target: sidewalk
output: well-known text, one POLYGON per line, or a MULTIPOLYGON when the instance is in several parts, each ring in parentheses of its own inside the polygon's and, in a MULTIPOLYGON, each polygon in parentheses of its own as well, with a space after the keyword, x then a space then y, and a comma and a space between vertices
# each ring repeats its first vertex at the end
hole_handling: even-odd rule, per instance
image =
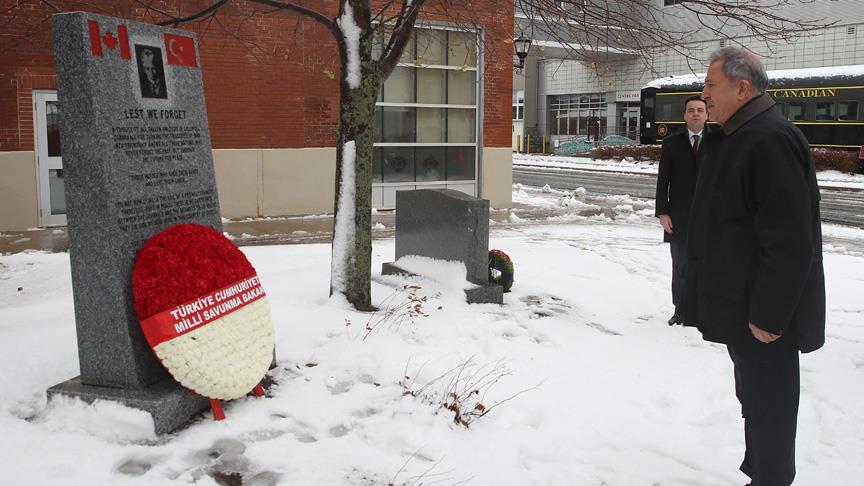
MULTIPOLYGON (((333 222, 331 214, 321 215, 263 218, 249 218, 241 220, 223 220, 223 231, 239 246, 290 244, 327 243, 331 242, 333 222)), ((53 252, 64 252, 68 250, 68 232, 65 226, 37 228, 20 231, 8 231, 0 233, 0 254, 13 253, 29 250, 39 250, 53 252)), ((493 209, 490 213, 490 219, 495 227, 512 225, 511 211, 519 211, 519 224, 527 224, 545 221, 553 213, 547 208, 540 208, 524 204, 514 203, 511 209, 493 209)), ((395 233, 395 211, 381 211, 372 215, 372 239, 392 238, 395 233)))
MULTIPOLYGON (((583 170, 601 172, 627 173, 647 175, 657 175, 659 164, 655 161, 617 160, 594 160, 588 157, 527 154, 513 153, 513 166, 566 170, 583 170)), ((825 189, 851 191, 864 191, 864 175, 858 174, 850 174, 832 170, 817 172, 818 187, 825 189)))

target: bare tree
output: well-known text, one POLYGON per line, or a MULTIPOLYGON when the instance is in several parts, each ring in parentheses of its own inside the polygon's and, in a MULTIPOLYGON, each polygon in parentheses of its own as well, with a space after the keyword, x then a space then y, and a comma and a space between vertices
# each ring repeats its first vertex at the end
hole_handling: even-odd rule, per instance
MULTIPOLYGON (((287 11, 314 21, 331 34, 337 43, 340 62, 340 102, 337 138, 336 192, 330 292, 343 294, 357 309, 371 309, 371 198, 375 105, 380 86, 399 62, 419 18, 431 13, 467 30, 476 29, 480 24, 472 0, 375 0, 337 0, 310 2, 299 0, 211 0, 207 2, 169 2, 154 0, 131 0, 139 16, 164 25, 180 26, 186 23, 216 19, 221 10, 232 4, 255 5, 268 9, 257 14, 287 11)), ((512 4, 519 13, 517 20, 530 35, 557 41, 575 59, 595 64, 613 52, 630 52, 651 67, 653 53, 670 49, 693 60, 692 43, 694 39, 692 29, 675 27, 668 17, 685 16, 693 17, 700 28, 721 35, 750 35, 769 41, 785 40, 827 26, 824 22, 793 19, 784 15, 785 8, 797 4, 807 4, 813 0, 683 0, 673 9, 664 9, 660 0, 516 0, 512 4)), ((15 0, 2 12, 8 15, 25 4, 34 2, 60 12, 58 4, 73 3, 88 5, 86 1, 15 0)), ((237 42, 249 42, 239 37, 237 42)))
POLYGON ((517 15, 517 26, 531 37, 554 41, 567 51, 569 57, 595 67, 613 56, 623 54, 639 59, 648 70, 656 74, 654 59, 658 53, 672 52, 684 57, 688 61, 704 61, 705 54, 700 48, 699 42, 708 36, 728 39, 730 43, 741 45, 741 39, 749 37, 764 41, 770 51, 774 53, 774 46, 831 25, 823 20, 794 18, 794 6, 812 4, 814 0, 754 0, 750 1, 724 0, 515 0, 517 15))
MULTIPOLYGON (((328 13, 294 2, 274 0, 244 0, 248 2, 291 11, 313 19, 329 30, 337 41, 341 66, 340 91, 341 102, 337 135, 337 175, 330 292, 344 294, 355 307, 366 310, 371 307, 371 192, 375 102, 381 85, 399 61, 421 12, 428 9, 443 13, 454 22, 468 28, 477 25, 477 19, 463 13, 466 2, 451 0, 389 0, 376 3, 374 11, 371 0, 345 0, 339 4, 338 12, 328 13), (383 40, 381 49, 373 55, 376 35, 383 40)), ((527 17, 536 32, 560 41, 580 59, 591 60, 613 49, 630 51, 649 59, 648 53, 658 49, 671 49, 692 58, 687 46, 693 32, 678 30, 661 21, 661 17, 677 14, 663 9, 658 0, 515 0, 515 7, 527 17)), ((744 32, 769 40, 788 39, 801 33, 823 27, 823 23, 786 18, 777 12, 784 6, 809 0, 730 1, 686 0, 680 5, 683 12, 695 16, 700 25, 719 35, 729 31, 744 32)), ((162 23, 176 24, 214 14, 231 0, 218 0, 208 7, 183 17, 174 17, 162 23)))

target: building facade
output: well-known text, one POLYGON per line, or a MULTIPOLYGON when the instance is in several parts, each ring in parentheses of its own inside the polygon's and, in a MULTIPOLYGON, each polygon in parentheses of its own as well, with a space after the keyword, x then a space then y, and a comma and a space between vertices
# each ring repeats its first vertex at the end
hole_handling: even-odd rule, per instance
MULTIPOLYGON (((680 5, 687 1, 649 0, 656 2, 662 14, 658 20, 661 26, 677 31, 690 31, 692 41, 687 45, 694 54, 691 59, 671 49, 659 50, 640 56, 622 50, 607 53, 601 62, 587 63, 571 60, 568 51, 555 42, 539 40, 532 49, 533 63, 528 63, 523 76, 514 76, 514 92, 524 91, 524 118, 514 121, 512 140, 518 135, 546 136, 551 148, 561 141, 581 137, 592 139, 618 135, 639 141, 640 91, 650 81, 658 78, 706 72, 708 55, 717 48, 740 44, 759 54, 768 70, 857 65, 864 65, 864 10, 859 0, 820 0, 785 5, 775 12, 786 18, 821 22, 830 26, 790 41, 767 42, 731 28, 722 30, 721 36, 701 26, 693 14, 680 5), (524 135, 517 132, 521 124, 524 135)), ((521 17, 517 14, 517 27, 521 17)))
MULTIPOLYGON (((217 21, 187 23, 180 27, 197 34, 222 216, 232 218, 333 212, 339 95, 339 54, 331 33, 315 22, 286 11, 267 12, 243 2, 232 2, 218 13, 217 21)), ((512 91, 511 44, 514 10, 512 4, 481 0, 469 11, 424 11, 402 59, 382 89, 376 109, 373 196, 373 205, 384 210, 395 205, 395 191, 416 188, 451 188, 491 200, 493 208, 511 204, 511 165, 509 103, 512 91)), ((52 6, 64 11, 84 10, 148 23, 164 19, 135 1, 59 1, 53 2, 23 2, 0 13, 0 53, 0 162, 0 231, 65 224, 62 159, 58 119, 63 101, 57 99, 50 21, 52 6)), ((190 2, 164 0, 159 10, 177 13, 190 2)), ((335 15, 339 2, 328 0, 319 9, 335 15)))

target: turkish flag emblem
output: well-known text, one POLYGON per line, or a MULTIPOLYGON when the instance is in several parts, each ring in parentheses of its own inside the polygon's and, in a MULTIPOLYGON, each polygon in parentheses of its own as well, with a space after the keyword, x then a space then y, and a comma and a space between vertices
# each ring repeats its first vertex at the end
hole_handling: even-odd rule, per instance
POLYGON ((109 50, 113 50, 119 47, 120 57, 127 61, 131 59, 131 54, 129 44, 127 29, 125 25, 118 25, 116 36, 113 31, 108 30, 103 34, 98 22, 94 20, 89 20, 88 23, 92 54, 97 57, 103 57, 103 46, 109 50))
POLYGON ((196 54, 194 42, 194 38, 171 34, 164 34, 168 64, 190 67, 197 67, 196 54))

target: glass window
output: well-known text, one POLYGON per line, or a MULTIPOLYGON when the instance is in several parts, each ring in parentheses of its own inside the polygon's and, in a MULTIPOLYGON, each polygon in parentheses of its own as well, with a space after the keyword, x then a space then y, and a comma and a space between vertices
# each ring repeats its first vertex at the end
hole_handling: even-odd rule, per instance
MULTIPOLYGON (((476 33, 446 31, 439 29, 417 28, 412 35, 412 43, 400 60, 401 66, 397 66, 385 82, 379 94, 375 123, 375 143, 373 159, 373 181, 377 183, 409 183, 417 181, 474 180, 476 176, 478 85, 476 70, 478 50, 476 33), (422 105, 443 105, 440 107, 428 107, 422 105), (455 106, 468 106, 471 108, 455 108, 455 106)), ((524 117, 524 92, 514 92, 514 117, 524 117)), ((384 37, 375 49, 381 50, 384 37)))
POLYGON ((820 121, 835 120, 836 118, 836 107, 835 103, 831 102, 816 102, 816 120, 820 121))
POLYGON ((445 109, 441 108, 417 108, 417 128, 416 141, 428 143, 445 142, 446 140, 445 109))
POLYGON ((656 117, 657 121, 673 121, 673 106, 672 102, 663 100, 657 100, 657 106, 656 117))
POLYGON ((382 111, 383 123, 383 127, 381 141, 387 143, 409 143, 415 141, 415 108, 409 107, 396 107, 388 106, 377 108, 382 111))
POLYGON ((787 107, 785 103, 775 103, 775 109, 777 109, 785 118, 787 115, 787 107))
POLYGON ((459 180, 473 180, 475 176, 474 171, 475 163, 475 147, 447 147, 447 172, 446 177, 448 181, 459 180))
POLYGON ((842 101, 838 103, 838 119, 841 121, 854 121, 858 119, 858 101, 842 101))
POLYGON ((414 69, 406 67, 395 67, 384 83, 383 94, 383 101, 397 103, 410 103, 414 102, 414 69))
POLYGON ((49 157, 60 157, 61 155, 60 135, 59 124, 59 103, 55 101, 49 101, 45 102, 46 112, 47 148, 49 157))
POLYGON ((382 141, 382 111, 380 108, 375 110, 374 121, 374 142, 377 143, 382 141))
POLYGON ((798 121, 806 119, 806 103, 802 102, 790 102, 788 106, 787 119, 791 121, 798 121))
MULTIPOLYGON (((389 39, 392 34, 392 30, 388 29, 382 29, 375 37, 372 50, 373 59, 380 59, 384 48, 389 39)), ((415 34, 412 32, 411 36, 403 51, 398 62, 403 63, 412 63, 414 59, 415 34)))
POLYGON ((442 104, 446 103, 445 91, 446 87, 446 71, 439 69, 417 69, 417 103, 442 104))
POLYGON ((445 147, 417 147, 416 152, 416 181, 444 181, 446 149, 445 147))
POLYGON ((417 29, 417 42, 417 59, 419 64, 436 65, 445 65, 446 59, 445 44, 446 46, 446 31, 429 29, 417 29))
POLYGON ((447 65, 452 66, 461 66, 476 67, 477 63, 477 48, 476 35, 472 33, 450 31, 448 34, 448 60, 447 65))
POLYGON ((383 182, 414 182, 414 147, 382 147, 383 182))
POLYGON ((52 215, 65 214, 66 212, 64 186, 65 186, 63 169, 49 169, 49 186, 50 210, 52 215))
POLYGON ((517 106, 513 105, 515 106, 512 106, 512 119, 516 120, 519 119, 517 115, 517 106))
POLYGON ((382 182, 382 164, 381 160, 382 156, 382 147, 374 147, 373 150, 372 180, 374 183, 378 183, 382 182))
POLYGON ((451 71, 447 73, 448 79, 448 104, 473 105, 476 101, 476 71, 451 71))
POLYGON ((581 127, 584 134, 584 128, 586 125, 586 119, 584 116, 580 118, 576 112, 571 112, 571 114, 569 117, 569 126, 568 135, 580 135, 579 130, 581 127))
POLYGON ((475 109, 447 109, 447 142, 470 143, 475 141, 475 109))

